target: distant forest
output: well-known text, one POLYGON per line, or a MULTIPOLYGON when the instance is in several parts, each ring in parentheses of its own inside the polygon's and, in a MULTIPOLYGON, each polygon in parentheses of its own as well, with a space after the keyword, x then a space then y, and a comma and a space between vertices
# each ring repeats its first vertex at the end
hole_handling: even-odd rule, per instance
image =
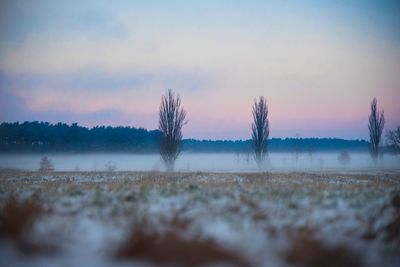
MULTIPOLYGON (((141 152, 145 153, 158 152, 159 148, 159 130, 154 130, 150 131, 142 128, 128 127, 112 127, 98 126, 91 128, 82 127, 74 123, 70 125, 63 123, 51 124, 47 122, 38 122, 13 123, 4 123, 0 124, 0 152, 141 152)), ((369 142, 362 140, 349 140, 330 138, 273 138, 269 140, 268 147, 269 151, 282 152, 294 151, 300 153, 311 153, 315 151, 368 151, 369 142)), ((189 152, 229 152, 246 153, 251 151, 252 145, 251 140, 206 140, 184 139, 182 143, 182 150, 189 152)))

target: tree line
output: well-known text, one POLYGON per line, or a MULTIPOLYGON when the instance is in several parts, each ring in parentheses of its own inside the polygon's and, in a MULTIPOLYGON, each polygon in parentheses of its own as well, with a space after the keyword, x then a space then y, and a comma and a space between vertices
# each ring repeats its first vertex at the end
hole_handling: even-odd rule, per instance
MULTIPOLYGON (((366 140, 348 140, 336 138, 272 138, 268 140, 268 151, 273 152, 289 152, 308 153, 333 151, 337 152, 343 150, 355 152, 368 152, 369 144, 366 140)), ((206 140, 184 139, 182 141, 182 150, 190 152, 220 152, 243 153, 248 153, 253 151, 253 142, 251 139, 247 140, 206 140)))
POLYGON ((75 123, 68 125, 64 123, 51 124, 47 122, 36 122, 12 123, 4 123, 0 124, 0 151, 6 152, 8 151, 19 152, 73 152, 96 151, 126 151, 149 152, 157 152, 159 147, 159 130, 149 131, 143 128, 127 127, 113 127, 97 126, 92 128, 88 128, 80 126, 75 123))
MULTIPOLYGON (((375 163, 382 151, 382 137, 385 121, 383 110, 378 110, 376 97, 372 100, 368 126, 370 138, 369 142, 362 140, 349 140, 325 138, 288 138, 284 139, 276 138, 269 139, 270 128, 269 130, 268 105, 266 99, 262 96, 254 100, 252 109, 253 121, 250 129, 251 139, 242 141, 219 140, 215 141, 209 140, 199 140, 189 139, 183 140, 182 128, 188 122, 186 118, 187 114, 182 105, 180 97, 170 89, 162 96, 159 111, 159 129, 150 131, 142 128, 128 127, 112 127, 98 126, 91 128, 82 127, 75 123, 68 125, 64 123, 51 124, 47 122, 1 123, 0 128, 0 152, 87 152, 94 151, 143 152, 159 152, 167 171, 172 171, 176 160, 182 150, 194 152, 225 152, 252 153, 257 164, 261 168, 269 151, 290 151, 296 153, 312 153, 316 151, 369 151, 375 163)), ((400 126, 396 129, 386 131, 387 145, 386 150, 400 151, 399 141, 400 137, 400 126)))
MULTIPOLYGON (((64 123, 53 124, 46 122, 36 122, 10 123, 0 123, 0 152, 105 152, 109 151, 122 152, 138 152, 159 153, 159 146, 160 130, 149 131, 144 129, 132 127, 112 127, 98 126, 91 128, 80 126, 76 124, 69 125, 64 123)), ((302 153, 311 153, 315 151, 338 151, 342 150, 363 152, 368 151, 369 143, 364 140, 347 140, 335 138, 270 138, 268 142, 269 151, 280 152, 292 152, 296 150, 302 153)), ((252 152, 252 140, 207 140, 183 139, 181 145, 181 150, 189 152, 215 152, 248 153, 252 152)))

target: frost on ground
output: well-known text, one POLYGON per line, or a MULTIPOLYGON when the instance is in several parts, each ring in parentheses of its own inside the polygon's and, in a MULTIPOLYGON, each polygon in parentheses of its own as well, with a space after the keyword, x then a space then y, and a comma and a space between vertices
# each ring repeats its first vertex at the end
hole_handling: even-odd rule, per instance
POLYGON ((0 177, 0 266, 200 266, 307 266, 400 266, 400 174, 395 172, 367 174, 357 173, 189 173, 127 172, 100 173, 74 172, 41 174, 33 172, 8 172, 2 171, 0 177))

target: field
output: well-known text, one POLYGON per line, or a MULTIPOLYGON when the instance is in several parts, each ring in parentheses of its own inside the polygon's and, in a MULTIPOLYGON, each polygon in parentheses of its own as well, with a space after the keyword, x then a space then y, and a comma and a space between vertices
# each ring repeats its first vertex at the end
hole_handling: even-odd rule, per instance
POLYGON ((229 266, 392 266, 400 266, 400 175, 399 171, 343 172, 221 173, 184 172, 180 173, 146 172, 61 172, 47 173, 15 171, 0 171, 0 178, 0 266, 229 266))

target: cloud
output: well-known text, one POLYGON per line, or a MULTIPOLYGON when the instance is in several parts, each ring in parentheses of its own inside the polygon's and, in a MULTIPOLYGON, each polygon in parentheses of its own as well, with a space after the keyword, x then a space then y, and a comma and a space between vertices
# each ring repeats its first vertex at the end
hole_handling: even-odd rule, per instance
MULTIPOLYGON (((29 111, 42 114, 46 112, 71 113, 84 115, 102 112, 110 110, 116 111, 123 117, 143 116, 147 118, 157 112, 161 95, 170 87, 182 95, 188 96, 197 92, 202 88, 206 88, 212 81, 212 76, 194 71, 176 71, 168 70, 153 73, 141 72, 111 74, 99 72, 81 72, 62 74, 36 75, 32 74, 28 75, 8 75, 0 72, 0 89, 3 99, 18 100, 18 105, 29 111)), ((14 117, 10 108, 3 106, 0 110, 5 116, 14 117)))
POLYGON ((0 3, 0 90, 8 107, 0 107, 4 119, 40 117, 55 119, 55 114, 66 120, 73 119, 86 123, 98 122, 101 116, 111 124, 115 121, 138 123, 152 128, 156 127, 159 99, 166 89, 171 88, 180 94, 190 119, 186 132, 193 135, 209 135, 247 137, 253 99, 260 95, 266 96, 270 105, 272 124, 279 134, 293 135, 293 125, 305 134, 314 128, 332 129, 332 136, 347 133, 350 123, 339 123, 347 119, 359 123, 365 118, 371 97, 377 96, 387 115, 389 126, 399 122, 400 56, 398 37, 398 8, 388 12, 387 7, 380 9, 371 8, 371 4, 353 4, 345 5, 318 3, 309 6, 302 2, 288 5, 277 2, 260 3, 196 2, 112 2, 58 2, 50 1, 28 2, 12 1, 0 3), (370 20, 371 14, 382 19, 370 20), (327 127, 326 121, 331 122, 332 127, 327 127))
POLYGON ((53 110, 49 111, 33 110, 26 104, 26 99, 0 89, 0 122, 31 121, 47 121, 53 123, 62 122, 71 124, 77 122, 81 125, 92 127, 98 125, 127 126, 144 127, 150 129, 156 129, 156 111, 148 114, 141 114, 137 113, 133 114, 128 114, 122 111, 109 108, 91 112, 76 112, 72 110, 65 109, 53 110))
POLYGON ((5 0, 0 2, 0 35, 4 41, 15 43, 28 40, 33 35, 37 34, 50 33, 71 36, 76 34, 80 35, 84 35, 91 38, 116 38, 127 35, 127 31, 123 24, 119 22, 117 14, 112 8, 102 6, 100 2, 84 1, 80 1, 79 4, 72 1, 65 1, 57 2, 45 0, 32 2, 17 0, 5 0))

